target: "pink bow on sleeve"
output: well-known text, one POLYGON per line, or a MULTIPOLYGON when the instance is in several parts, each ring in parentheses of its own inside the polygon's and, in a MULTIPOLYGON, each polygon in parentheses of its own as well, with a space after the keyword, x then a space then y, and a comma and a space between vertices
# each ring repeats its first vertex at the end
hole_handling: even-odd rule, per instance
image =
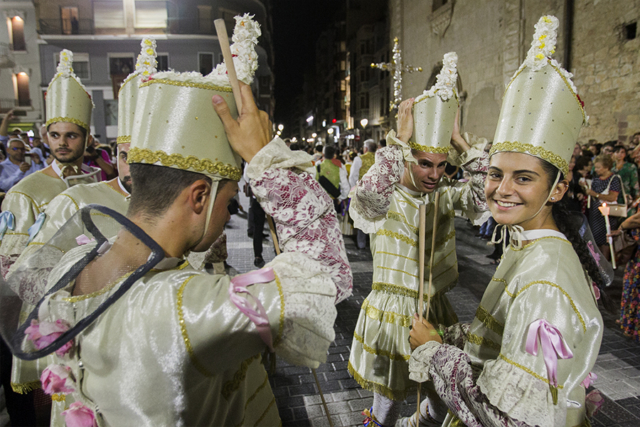
POLYGON ((557 366, 558 358, 565 359, 569 359, 574 356, 564 340, 559 330, 544 319, 538 319, 530 324, 527 337, 526 346, 526 351, 535 356, 538 352, 538 337, 540 338, 540 342, 550 384, 557 388, 557 366))
POLYGON ((272 268, 269 267, 234 277, 231 281, 229 289, 229 295, 232 302, 237 306, 239 310, 249 318, 256 326, 259 336, 268 347, 271 352, 274 351, 271 331, 268 317, 266 311, 260 301, 251 294, 247 289, 248 286, 258 283, 267 283, 275 280, 275 274, 272 268), (239 296, 239 292, 247 294, 246 298, 239 296), (250 301, 255 302, 255 308, 251 306, 250 301))

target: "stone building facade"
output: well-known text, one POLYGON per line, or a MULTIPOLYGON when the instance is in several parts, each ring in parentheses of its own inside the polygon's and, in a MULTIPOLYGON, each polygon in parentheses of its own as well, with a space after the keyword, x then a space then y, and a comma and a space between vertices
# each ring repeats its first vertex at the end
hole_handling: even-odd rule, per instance
POLYGON ((584 143, 593 138, 600 142, 615 139, 626 141, 634 133, 640 130, 640 36, 636 35, 636 23, 640 14, 640 0, 611 1, 602 0, 389 0, 390 38, 400 37, 404 63, 423 67, 426 72, 403 75, 403 97, 417 96, 425 90, 438 69, 444 54, 451 51, 457 52, 462 111, 462 123, 465 130, 492 139, 495 131, 504 89, 523 60, 530 46, 535 24, 541 15, 548 14, 556 16, 560 22, 555 58, 574 74, 574 81, 590 118, 590 124, 581 130, 580 141, 584 143))

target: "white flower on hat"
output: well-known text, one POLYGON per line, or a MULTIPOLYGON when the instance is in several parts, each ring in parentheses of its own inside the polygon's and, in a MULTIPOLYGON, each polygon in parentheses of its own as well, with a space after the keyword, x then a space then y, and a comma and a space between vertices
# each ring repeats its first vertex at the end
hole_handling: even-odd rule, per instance
POLYGON ((73 75, 75 76, 72 66, 73 60, 73 53, 69 50, 63 49, 60 54, 59 59, 59 63, 57 67, 57 73, 60 75, 70 76, 73 75))
POLYGON ((530 67, 533 71, 537 71, 547 64, 547 60, 555 51, 557 40, 557 31, 559 24, 559 20, 554 16, 546 15, 541 17, 535 27, 532 44, 523 65, 530 67))
POLYGON ((425 90, 422 95, 416 98, 414 102, 419 102, 427 98, 435 96, 437 94, 444 102, 454 96, 454 91, 457 81, 457 63, 458 57, 455 52, 450 52, 445 54, 443 60, 443 66, 436 78, 436 82, 429 90, 425 90))
MULTIPOLYGON (((238 79, 247 84, 251 84, 255 73, 258 67, 258 57, 255 48, 258 43, 258 38, 261 34, 260 26, 258 22, 253 21, 253 15, 246 14, 242 16, 235 16, 236 24, 234 28, 234 33, 232 37, 233 43, 230 47, 238 79)), ((226 76, 227 72, 226 66, 223 62, 216 67, 209 76, 226 76)))
POLYGON ((137 59, 135 73, 144 76, 149 76, 152 74, 156 73, 157 61, 156 40, 145 36, 141 42, 141 51, 137 59))

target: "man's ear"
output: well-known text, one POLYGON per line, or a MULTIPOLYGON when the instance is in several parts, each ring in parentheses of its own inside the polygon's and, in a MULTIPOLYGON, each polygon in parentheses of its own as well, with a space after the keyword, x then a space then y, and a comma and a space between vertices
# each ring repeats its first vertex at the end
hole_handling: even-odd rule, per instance
POLYGON ((184 190, 187 201, 192 210, 197 214, 201 214, 207 205, 208 201, 211 196, 211 186, 205 179, 201 179, 194 182, 184 190))

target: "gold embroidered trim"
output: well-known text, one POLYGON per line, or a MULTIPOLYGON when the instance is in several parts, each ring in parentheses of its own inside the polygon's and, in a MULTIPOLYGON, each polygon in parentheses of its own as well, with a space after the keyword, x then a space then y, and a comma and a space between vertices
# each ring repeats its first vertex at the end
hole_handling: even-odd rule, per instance
POLYGON ((131 143, 131 135, 125 135, 121 136, 118 136, 116 140, 116 141, 118 145, 120 144, 131 143))
POLYGON ((370 304, 366 298, 363 303, 361 308, 370 319, 392 324, 395 324, 402 327, 410 327, 412 322, 412 316, 408 316, 393 312, 388 311, 384 311, 370 305, 370 304))
POLYGON ((371 381, 363 378, 355 369, 349 361, 348 363, 348 371, 362 388, 373 392, 379 394, 383 395, 391 400, 400 401, 404 400, 409 390, 394 390, 382 384, 371 381))
MULTIPOLYGON (((398 203, 403 203, 407 204, 415 209, 419 209, 418 206, 408 200, 398 200, 398 203)), ((428 213, 427 214, 428 216, 428 213)))
POLYGON ((41 382, 38 380, 25 383, 10 383, 13 391, 19 394, 26 394, 34 390, 41 388, 41 382))
MULTIPOLYGON (((437 248, 448 242, 450 240, 455 237, 455 230, 453 230, 439 240, 437 240, 435 244, 437 248)), ((426 237, 426 241, 430 241, 431 240, 431 236, 430 235, 426 237)), ((426 253, 428 258, 429 254, 430 256, 430 251, 426 253)))
POLYGON ((133 271, 127 273, 120 277, 110 284, 97 291, 87 294, 76 296, 69 297, 65 298, 62 298, 62 301, 74 303, 88 299, 105 294, 123 280, 124 280, 132 274, 133 274, 133 271))
MULTIPOLYGON (((452 254, 455 253, 456 249, 454 248, 442 258, 435 263, 434 262, 433 269, 435 269, 452 254)), ((429 266, 425 266, 425 267, 427 271, 429 270, 429 266)), ((456 263, 457 265, 457 260, 456 263)))
POLYGON ((577 103, 579 108, 582 113, 583 118, 583 122, 586 122, 586 114, 583 107, 581 102, 577 95, 572 88, 571 85, 567 80, 564 74, 548 60, 548 64, 555 70, 564 82, 567 87, 569 90, 574 96, 574 98, 577 103))
POLYGON ((400 222, 404 223, 414 234, 418 234, 418 227, 411 225, 403 214, 397 212, 389 211, 387 214, 387 219, 391 219, 400 222))
POLYGON ((420 151, 430 153, 445 154, 449 152, 451 147, 436 147, 421 145, 416 143, 416 142, 411 141, 410 140, 408 144, 410 148, 420 151))
POLYGON ((25 236, 29 236, 29 234, 27 233, 22 233, 10 232, 6 232, 5 234, 5 238, 8 235, 25 236))
POLYGON ((373 355, 386 357, 391 360, 396 361, 400 361, 402 360, 407 361, 410 359, 410 355, 407 355, 395 353, 391 353, 387 351, 383 350, 377 350, 371 347, 364 343, 364 338, 354 332, 354 339, 361 343, 365 351, 373 355))
POLYGON ((188 353, 191 361, 195 368, 203 375, 207 377, 212 377, 213 375, 199 362, 194 353, 186 327, 186 323, 184 319, 183 308, 183 293, 186 286, 192 278, 196 277, 196 275, 192 275, 185 280, 177 291, 177 300, 176 305, 181 333, 188 353))
POLYGON ((66 400, 66 396, 65 394, 57 393, 56 394, 52 394, 51 397, 52 401, 63 402, 67 401, 66 400))
POLYGON ((268 376, 265 372, 265 378, 263 382, 254 392, 247 400, 245 404, 245 413, 242 420, 239 424, 236 425, 236 427, 240 427, 244 425, 247 409, 250 403, 256 398, 258 394, 268 383, 268 376))
POLYGON ((500 335, 502 335, 504 331, 504 326, 493 317, 485 308, 480 305, 477 310, 475 315, 477 319, 481 321, 488 329, 500 335))
POLYGON ((240 180, 241 176, 241 169, 231 165, 213 161, 208 159, 199 159, 194 156, 189 156, 185 157, 176 153, 170 155, 161 150, 154 152, 148 149, 142 149, 134 147, 128 152, 128 163, 143 163, 154 164, 159 162, 166 167, 176 167, 183 170, 192 170, 198 172, 206 172, 223 176, 236 181, 240 180))
POLYGON ((381 251, 376 251, 376 254, 383 254, 400 257, 413 261, 417 263, 418 261, 416 259, 402 255, 389 252, 381 251))
POLYGON ((85 123, 77 119, 69 117, 55 117, 46 121, 46 125, 47 127, 53 123, 62 122, 66 122, 75 124, 82 128, 86 129, 84 130, 90 130, 89 126, 85 123))
MULTIPOLYGON (((528 373, 538 379, 541 380, 547 384, 549 384, 549 380, 537 374, 531 370, 522 365, 519 364, 509 359, 501 353, 500 353, 498 357, 502 359, 506 362, 528 373)), ((563 385, 558 385, 559 390, 560 389, 564 389, 563 385)))
POLYGON ((481 337, 475 334, 469 334, 468 337, 468 342, 480 346, 485 346, 496 350, 499 351, 501 350, 501 345, 485 337, 481 337))
POLYGON ((531 144, 514 141, 514 142, 505 141, 493 145, 490 151, 490 156, 498 152, 510 152, 527 153, 539 157, 555 166, 562 171, 562 172, 566 177, 568 174, 568 164, 562 157, 542 147, 536 146, 531 144))
POLYGON ((419 276, 409 273, 405 271, 388 267, 381 266, 377 266, 376 268, 393 271, 408 275, 415 278, 419 278, 419 276))
POLYGON ((510 249, 514 251, 521 251, 530 247, 542 240, 549 239, 555 239, 567 244, 571 245, 571 243, 567 240, 559 237, 553 236, 548 236, 546 237, 542 237, 522 246, 520 249, 515 248, 512 246, 510 246, 510 249))
POLYGON ((75 206, 77 212, 80 209, 79 206, 75 200, 70 196, 66 194, 62 193, 61 192, 60 196, 64 196, 70 199, 74 206, 75 206))
MULTIPOLYGON (((435 277, 434 276, 433 281, 437 280, 439 278, 448 272, 452 269, 456 267, 457 267, 457 260, 455 263, 445 270, 440 273, 435 277)), ((456 279, 454 280, 457 280, 458 275, 456 275, 456 279)))
POLYGON ((401 234, 389 230, 383 229, 381 229, 376 232, 376 235, 381 236, 385 236, 394 238, 403 242, 411 246, 417 247, 417 241, 401 234))
POLYGON ((152 79, 147 81, 140 84, 140 88, 149 86, 153 84, 162 84, 174 86, 195 88, 204 89, 214 90, 222 92, 232 92, 232 89, 229 87, 225 87, 219 86, 212 84, 208 84, 192 82, 177 81, 165 79, 152 79))
POLYGON ((409 297, 417 299, 419 296, 418 292, 414 290, 400 286, 387 283, 379 282, 374 282, 372 285, 372 290, 374 290, 397 295, 409 297))
POLYGON ((127 84, 132 80, 137 77, 139 76, 139 74, 135 72, 131 74, 123 81, 118 91, 118 99, 120 94, 120 93, 125 86, 127 84))
POLYGON ((515 294, 511 293, 506 289, 505 291, 510 297, 515 298, 517 297, 530 287, 537 284, 542 284, 550 286, 557 289, 568 299, 582 326, 585 333, 586 331, 586 326, 585 322, 583 318, 579 312, 573 300, 567 292, 563 288, 556 284, 548 281, 541 280, 529 283, 523 287, 517 292, 515 294))
POLYGON ((245 380, 248 369, 251 364, 254 361, 260 358, 260 355, 258 354, 247 359, 242 362, 239 369, 234 374, 232 380, 225 382, 222 388, 222 395, 227 401, 232 393, 239 389, 241 383, 245 380))
POLYGON ((272 400, 269 404, 263 413, 255 423, 254 426, 257 426, 263 419, 267 414, 271 408, 272 408, 276 401, 274 396, 272 400))
POLYGON ((278 275, 274 272, 275 281, 277 285, 280 298, 281 306, 280 310, 279 329, 278 334, 273 343, 273 347, 278 345, 282 339, 284 325, 285 315, 285 301, 282 286, 278 275))
POLYGON ((58 250, 64 254, 67 252, 62 249, 53 245, 49 244, 45 242, 32 242, 27 245, 28 247, 34 245, 42 246, 47 245, 47 246, 58 250))
MULTIPOLYGON (((10 191, 5 195, 5 199, 6 201, 9 196, 9 195, 16 194, 22 195, 30 200, 32 205, 34 206, 38 214, 42 211, 40 211, 40 206, 38 206, 33 198, 25 193, 17 191, 10 191)), ((43 206, 47 204, 49 203, 44 203, 43 206)))

